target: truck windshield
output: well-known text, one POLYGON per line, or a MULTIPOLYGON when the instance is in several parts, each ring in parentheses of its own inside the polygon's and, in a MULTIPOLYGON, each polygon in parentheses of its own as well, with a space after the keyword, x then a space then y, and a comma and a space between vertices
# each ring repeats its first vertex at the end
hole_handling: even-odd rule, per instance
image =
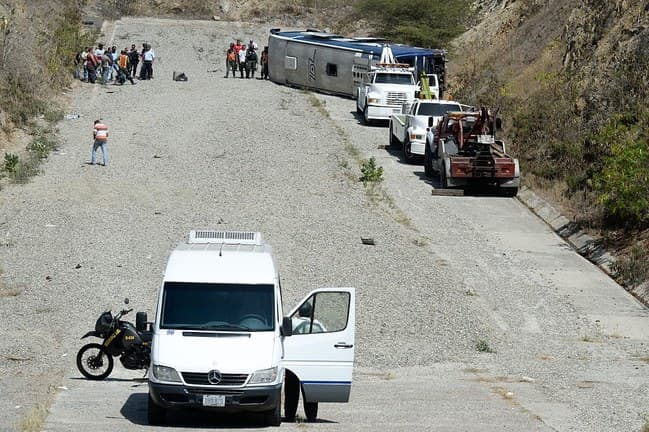
POLYGON ((402 74, 394 73, 377 73, 375 79, 374 83, 389 84, 399 84, 414 85, 412 74, 406 73, 400 73, 402 74))
POLYGON ((160 328, 165 329, 202 330, 235 331, 274 331, 274 285, 218 284, 174 282, 164 283, 160 328))
POLYGON ((448 104, 426 103, 421 103, 419 108, 418 115, 437 116, 441 117, 448 112, 453 111, 461 111, 461 107, 457 104, 448 104))

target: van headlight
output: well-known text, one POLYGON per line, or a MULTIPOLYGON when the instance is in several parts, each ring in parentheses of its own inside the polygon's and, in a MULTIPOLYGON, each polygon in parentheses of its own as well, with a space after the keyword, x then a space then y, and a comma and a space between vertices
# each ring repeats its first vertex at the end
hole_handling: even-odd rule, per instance
POLYGON ((171 382, 181 382, 180 378, 177 372, 174 368, 164 366, 154 365, 152 371, 155 378, 160 381, 171 382))
POLYGON ((277 380, 278 376, 278 367, 273 367, 271 368, 255 371, 252 375, 250 379, 249 384, 268 384, 273 383, 277 380))

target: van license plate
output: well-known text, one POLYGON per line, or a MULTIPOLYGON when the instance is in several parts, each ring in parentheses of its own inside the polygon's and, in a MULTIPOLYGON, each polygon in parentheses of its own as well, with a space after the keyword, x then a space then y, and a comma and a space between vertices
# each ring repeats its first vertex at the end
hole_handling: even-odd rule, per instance
POLYGON ((203 395, 203 406, 220 407, 224 407, 225 405, 225 395, 203 395))

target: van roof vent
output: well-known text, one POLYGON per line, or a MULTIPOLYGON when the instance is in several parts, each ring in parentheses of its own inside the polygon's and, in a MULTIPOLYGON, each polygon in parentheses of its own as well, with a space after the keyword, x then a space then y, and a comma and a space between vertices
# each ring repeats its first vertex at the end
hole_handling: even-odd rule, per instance
POLYGON ((228 244, 262 245, 262 240, 261 233, 257 232, 231 231, 203 230, 192 230, 189 235, 189 239, 188 243, 193 244, 203 244, 207 243, 228 244))

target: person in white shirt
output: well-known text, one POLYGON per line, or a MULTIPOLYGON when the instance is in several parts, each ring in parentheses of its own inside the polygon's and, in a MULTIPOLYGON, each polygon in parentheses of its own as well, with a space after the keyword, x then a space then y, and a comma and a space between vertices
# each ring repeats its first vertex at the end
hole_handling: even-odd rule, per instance
POLYGON ((246 51, 245 49, 241 49, 238 53, 239 61, 240 74, 240 78, 244 78, 244 72, 246 69, 246 51))
POLYGON ((150 44, 146 44, 146 48, 143 54, 143 64, 141 70, 141 74, 140 78, 147 80, 153 78, 153 70, 152 65, 155 58, 155 54, 150 44))

